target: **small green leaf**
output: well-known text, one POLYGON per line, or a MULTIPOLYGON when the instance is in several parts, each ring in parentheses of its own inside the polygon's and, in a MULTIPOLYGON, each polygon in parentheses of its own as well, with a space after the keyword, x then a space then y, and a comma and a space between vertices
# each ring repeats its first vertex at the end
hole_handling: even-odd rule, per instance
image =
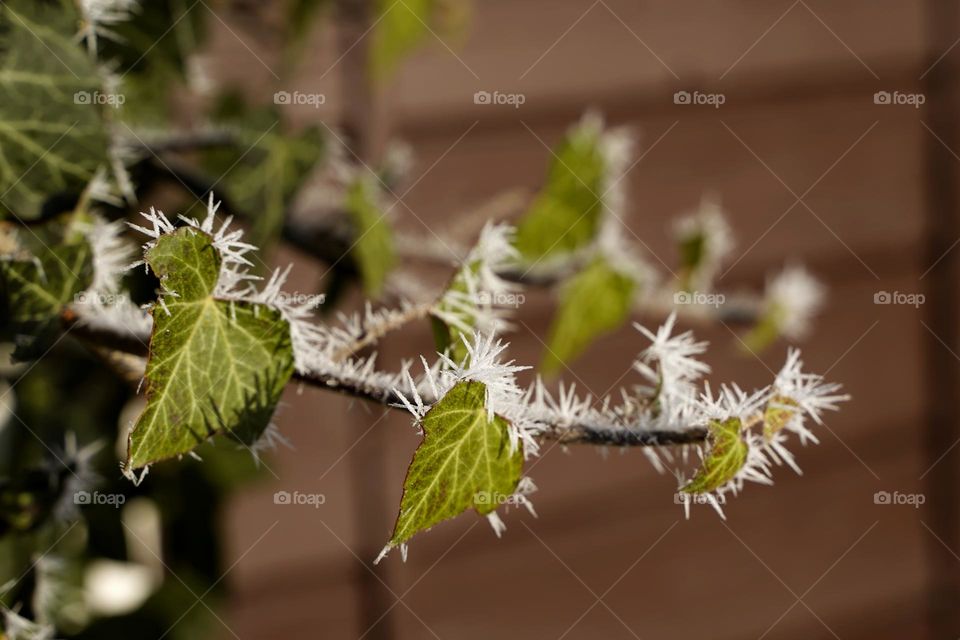
POLYGON ((184 226, 170 235, 161 236, 145 256, 150 267, 161 278, 164 305, 158 304, 153 309, 154 324, 145 376, 147 405, 129 435, 126 469, 130 471, 170 457, 185 454, 216 433, 225 433, 246 444, 252 444, 268 425, 279 397, 294 368, 289 326, 278 311, 265 305, 216 299, 213 295, 222 260, 209 235, 184 226))
POLYGON ((366 293, 372 297, 378 296, 381 292, 387 276, 395 262, 395 257, 391 230, 376 200, 376 185, 369 180, 361 177, 348 187, 345 199, 345 207, 353 223, 355 234, 354 244, 351 250, 360 272, 366 293))
POLYGON ((688 291, 692 289, 695 274, 705 259, 706 238, 702 228, 679 239, 679 253, 680 257, 679 274, 679 290, 688 291))
POLYGON ((439 352, 448 352, 449 357, 455 362, 462 362, 467 357, 468 353, 464 339, 473 340, 473 331, 476 327, 476 317, 479 310, 474 302, 465 309, 465 297, 469 292, 467 281, 469 273, 476 274, 480 267, 480 261, 464 266, 456 273, 446 291, 437 304, 436 310, 443 313, 456 315, 464 325, 463 327, 448 323, 437 315, 431 316, 431 323, 436 347, 439 352), (450 296, 455 296, 460 304, 455 305, 451 303, 450 296), (465 327, 472 330, 467 331, 465 327))
POLYGON ((787 425, 793 416, 797 413, 797 409, 790 407, 799 407, 795 400, 785 396, 779 395, 770 399, 764 412, 763 432, 766 439, 770 439, 787 425))
POLYGON ((396 546, 409 540, 413 535, 473 507, 481 516, 490 513, 506 498, 514 494, 522 472, 523 454, 521 447, 511 452, 507 421, 497 415, 489 420, 485 404, 486 386, 480 382, 464 381, 452 388, 423 418, 424 439, 415 453, 407 474, 398 518, 389 546, 396 546))
POLYGON ((533 262, 549 257, 569 254, 591 243, 598 233, 603 211, 604 175, 607 168, 600 144, 602 130, 591 120, 575 128, 561 144, 550 167, 546 184, 518 225, 515 245, 525 260, 533 262))
POLYGON ((77 42, 75 36, 78 18, 74 3, 66 1, 9 0, 0 4, 0 87, 3 93, 0 111, 0 217, 37 218, 48 198, 56 194, 78 195, 92 178, 97 168, 107 162, 108 142, 103 116, 101 79, 93 62, 77 42))
POLYGON ((743 351, 754 354, 761 352, 775 342, 781 336, 781 327, 783 320, 783 310, 776 304, 769 306, 758 319, 756 323, 741 340, 741 346, 743 351))
POLYGON ((75 227, 72 216, 63 216, 38 226, 0 223, 0 282, 3 288, 3 301, 6 308, 4 333, 13 334, 17 347, 13 357, 20 360, 37 357, 51 346, 60 332, 60 313, 80 293, 89 287, 93 278, 93 263, 91 249, 86 239, 75 227))
POLYGON ((741 436, 742 424, 740 418, 729 418, 723 421, 713 419, 709 424, 710 449, 693 479, 680 490, 689 493, 705 493, 715 490, 733 478, 746 462, 748 451, 748 445, 741 436))
POLYGON ((598 337, 617 329, 628 319, 635 294, 636 284, 634 280, 611 267, 602 257, 598 257, 564 286, 559 308, 551 328, 547 348, 541 366, 545 373, 556 373, 565 364, 577 357, 598 337))

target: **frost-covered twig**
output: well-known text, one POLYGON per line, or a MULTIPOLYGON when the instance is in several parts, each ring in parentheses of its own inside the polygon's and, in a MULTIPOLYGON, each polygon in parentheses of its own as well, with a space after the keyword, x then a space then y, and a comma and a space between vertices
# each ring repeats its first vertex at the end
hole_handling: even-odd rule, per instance
MULTIPOLYGON (((281 290, 289 269, 276 271, 262 287, 250 272, 247 254, 255 248, 243 241, 241 231, 229 229, 229 220, 216 224, 217 206, 211 201, 203 221, 180 217, 183 223, 210 236, 223 261, 214 293, 217 298, 264 304, 276 308, 289 323, 294 352, 296 381, 389 405, 406 408, 421 416, 458 380, 476 380, 486 384, 490 409, 513 424, 514 442, 524 442, 526 452, 535 453, 541 440, 611 446, 657 447, 711 443, 711 425, 720 420, 739 419, 748 451, 744 474, 732 480, 731 490, 738 490, 743 478, 757 480, 773 464, 795 464, 783 444, 785 433, 798 433, 803 442, 816 440, 804 424, 805 415, 819 423, 822 410, 832 409, 847 396, 838 395, 839 386, 823 382, 819 376, 802 372, 798 352, 791 351, 784 369, 772 385, 747 395, 734 385, 722 387, 715 397, 708 386, 701 392, 698 381, 710 368, 698 358, 706 351, 706 343, 696 341, 689 331, 675 335, 676 315, 672 315, 656 333, 636 327, 652 344, 641 352, 634 366, 647 384, 621 392, 621 399, 578 397, 571 386, 552 394, 538 378, 528 389, 519 388, 515 374, 525 368, 500 360, 506 345, 494 337, 503 325, 495 309, 484 307, 483 295, 499 295, 511 289, 496 273, 496 267, 513 254, 507 227, 488 225, 460 272, 463 300, 444 299, 430 307, 412 305, 393 310, 365 310, 364 316, 342 317, 340 325, 319 324, 313 314, 314 303, 289 296, 281 290), (423 357, 424 374, 415 380, 408 361, 395 374, 377 370, 375 354, 358 360, 350 355, 413 317, 420 317, 428 311, 460 329, 469 356, 460 363, 443 354, 431 364, 423 357), (765 428, 760 438, 750 430, 761 422, 765 428), (473 318, 459 317, 469 311, 473 318)), ((78 334, 101 344, 130 344, 147 338, 144 325, 92 321, 88 318, 72 317, 78 334)), ((137 227, 148 236, 147 249, 176 227, 162 212, 152 210, 144 215, 149 225, 137 227)), ((708 449, 699 448, 700 456, 710 455, 708 449)))

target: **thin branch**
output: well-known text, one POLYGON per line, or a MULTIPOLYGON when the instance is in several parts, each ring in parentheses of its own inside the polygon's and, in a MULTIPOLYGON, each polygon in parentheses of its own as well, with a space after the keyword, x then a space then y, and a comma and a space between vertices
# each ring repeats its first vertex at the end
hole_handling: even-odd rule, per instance
POLYGON ((383 322, 370 326, 359 339, 334 352, 332 359, 336 362, 342 361, 359 352, 367 347, 375 345, 378 341, 389 333, 402 327, 410 322, 427 317, 434 303, 415 305, 387 317, 383 322))
MULTIPOLYGON (((602 446, 647 446, 651 447, 696 444, 703 443, 707 437, 707 429, 697 426, 674 430, 634 429, 628 425, 616 426, 581 423, 560 425, 541 423, 542 430, 538 437, 546 441, 556 441, 564 445, 579 444, 602 446)), ((303 373, 295 372, 292 379, 307 385, 374 402, 390 408, 405 411, 401 398, 392 387, 353 378, 341 377, 327 373, 311 372, 303 373)), ((149 337, 125 333, 105 327, 86 325, 75 312, 68 310, 62 316, 62 324, 70 331, 71 335, 87 343, 101 353, 106 349, 143 356, 143 345, 149 337)), ((434 404, 437 400, 421 390, 421 396, 425 406, 434 404)))

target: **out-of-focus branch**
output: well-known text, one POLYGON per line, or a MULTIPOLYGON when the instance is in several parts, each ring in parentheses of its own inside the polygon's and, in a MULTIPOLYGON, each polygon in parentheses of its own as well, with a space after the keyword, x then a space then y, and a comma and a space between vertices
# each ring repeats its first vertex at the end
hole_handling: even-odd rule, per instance
MULTIPOLYGON (((526 189, 514 189, 503 192, 456 217, 459 223, 448 230, 426 237, 400 233, 395 236, 398 255, 406 261, 424 263, 449 268, 465 258, 470 244, 488 220, 505 220, 521 210, 530 197, 526 189)), ((348 255, 354 243, 350 224, 345 223, 346 213, 331 211, 322 216, 305 215, 302 211, 295 216, 287 216, 282 231, 282 238, 292 246, 342 271, 352 273, 356 269, 348 255)), ((755 324, 763 310, 759 296, 731 296, 724 304, 713 307, 689 304, 675 304, 672 299, 673 290, 662 288, 640 297, 635 307, 635 312, 656 317, 665 317, 673 312, 686 321, 699 324, 721 322, 735 326, 750 326, 755 324)), ((559 285, 578 272, 582 264, 575 256, 547 270, 510 267, 497 274, 506 280, 529 287, 548 288, 559 285)), ((152 167, 159 173, 166 175, 197 197, 204 200, 211 189, 205 179, 180 163, 173 161, 165 161, 152 167)), ((222 211, 242 219, 250 218, 229 199, 229 194, 218 193, 222 211)))

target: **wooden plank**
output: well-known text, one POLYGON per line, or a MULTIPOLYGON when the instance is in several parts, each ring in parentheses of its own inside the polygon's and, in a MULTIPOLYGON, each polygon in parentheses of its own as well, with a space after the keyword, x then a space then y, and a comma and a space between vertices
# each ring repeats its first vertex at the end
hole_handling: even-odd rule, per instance
POLYGON ((470 34, 462 44, 434 42, 407 62, 396 80, 396 105, 401 119, 461 111, 470 104, 477 89, 525 94, 528 105, 562 102, 572 96, 585 97, 608 94, 612 91, 630 92, 641 86, 646 93, 723 80, 729 86, 759 75, 770 80, 793 69, 848 70, 864 79, 889 78, 885 66, 906 61, 919 67, 922 54, 922 6, 916 3, 855 1, 842 3, 782 1, 722 3, 703 1, 678 4, 664 0, 636 3, 629 0, 551 2, 544 0, 521 2, 479 2, 470 34))

